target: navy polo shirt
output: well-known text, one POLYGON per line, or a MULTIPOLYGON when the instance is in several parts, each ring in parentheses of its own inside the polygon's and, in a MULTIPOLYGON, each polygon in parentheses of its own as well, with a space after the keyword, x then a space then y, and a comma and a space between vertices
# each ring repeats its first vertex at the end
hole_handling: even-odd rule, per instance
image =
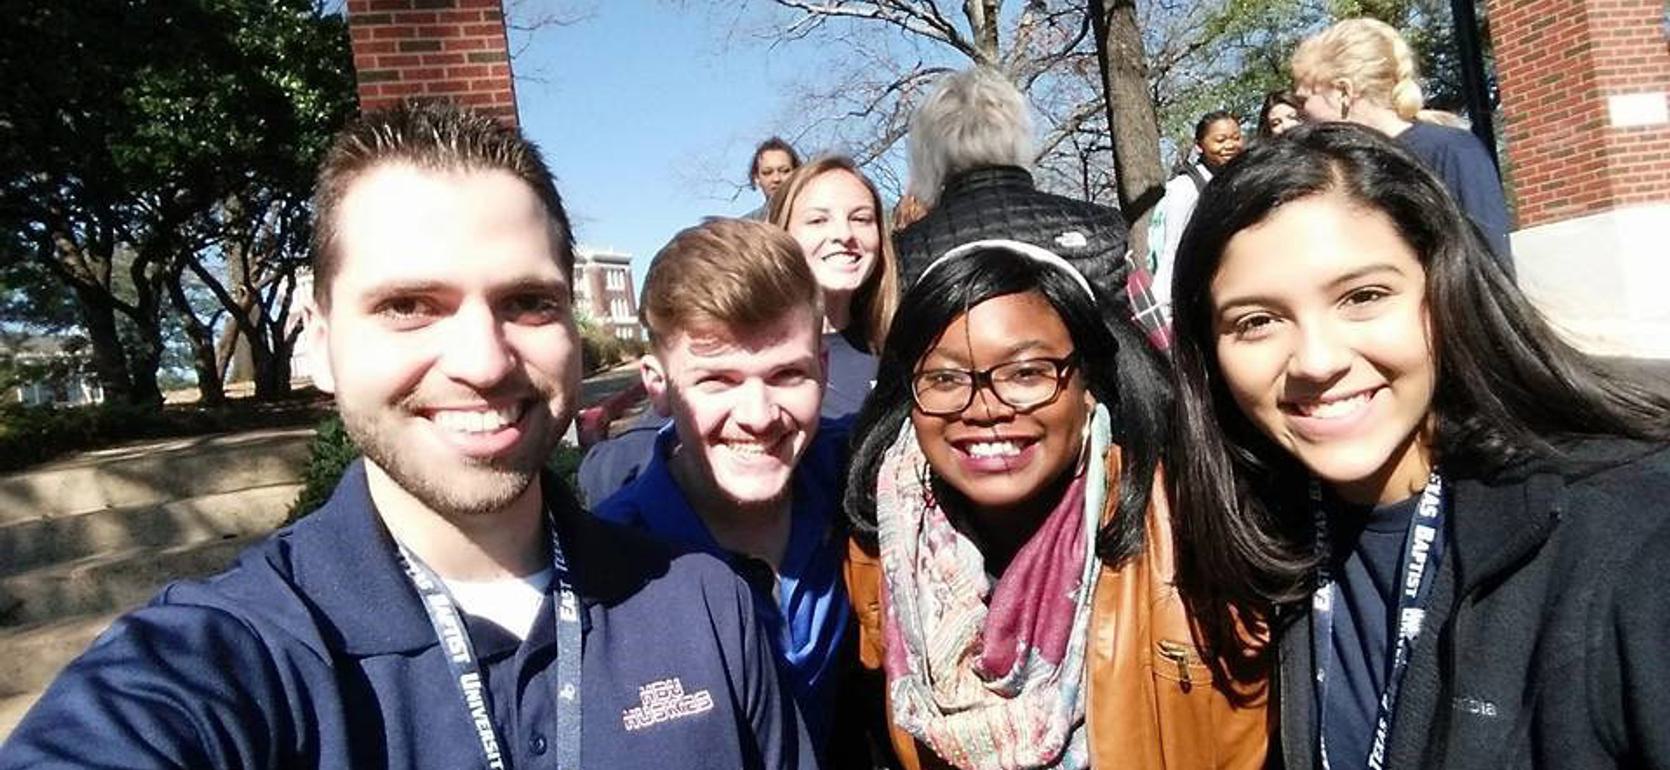
MULTIPOLYGON (((0 767, 480 768, 481 748, 436 636, 369 497, 363 466, 355 462, 326 506, 241 555, 232 569, 206 581, 172 584, 149 606, 121 618, 61 674, 0 750, 0 767)), ((772 662, 771 644, 755 616, 751 595, 725 565, 705 554, 675 552, 635 533, 582 514, 547 474, 547 502, 558 512, 582 609, 582 761, 585 766, 661 770, 672 767, 763 768, 814 766, 809 743, 772 662)), ((504 753, 511 768, 555 768, 556 637, 549 594, 525 643, 489 622, 467 618, 504 753)))
POLYGON ((1465 215, 1469 217, 1484 236, 1497 260, 1511 277, 1515 274, 1509 236, 1511 224, 1498 170, 1483 143, 1469 131, 1417 121, 1395 138, 1398 143, 1415 155, 1441 180, 1465 215))
POLYGON ((643 530, 656 538, 722 557, 749 581, 759 614, 773 633, 779 660, 815 745, 821 752, 832 729, 834 705, 851 613, 842 572, 846 544, 839 508, 851 418, 843 420, 822 420, 818 432, 797 463, 791 482, 790 533, 782 562, 773 582, 769 566, 721 547, 695 511, 671 472, 669 460, 678 440, 671 424, 660 431, 651 461, 640 477, 595 508, 595 516, 643 530), (750 575, 757 568, 764 575, 750 575))

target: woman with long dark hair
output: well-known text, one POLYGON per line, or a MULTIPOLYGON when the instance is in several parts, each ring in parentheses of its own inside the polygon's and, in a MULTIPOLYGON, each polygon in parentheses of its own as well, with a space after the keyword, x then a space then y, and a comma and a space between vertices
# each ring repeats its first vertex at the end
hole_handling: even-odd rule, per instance
POLYGON ((1268 739, 1261 684, 1215 687, 1171 578, 1172 550, 1168 509, 1159 488, 1169 397, 1163 365, 1132 321, 1058 254, 1017 241, 980 241, 953 249, 929 265, 902 301, 881 357, 875 388, 858 421, 845 501, 855 532, 846 578, 860 624, 861 661, 885 677, 892 744, 906 767, 1018 768, 1047 767, 1259 767, 1268 739))
POLYGON ((1256 128, 1256 135, 1261 140, 1272 139, 1303 123, 1303 101, 1292 92, 1287 90, 1276 90, 1267 93, 1262 103, 1256 128))
POLYGON ((1376 132, 1343 123, 1301 127, 1250 150, 1209 187, 1182 242, 1173 294, 1177 391, 1170 485, 1178 512, 1182 588, 1204 620, 1211 649, 1233 659, 1233 624, 1266 622, 1278 636, 1281 749, 1287 767, 1670 767, 1670 546, 1670 399, 1613 375, 1558 337, 1514 285, 1439 181, 1417 159, 1376 132))

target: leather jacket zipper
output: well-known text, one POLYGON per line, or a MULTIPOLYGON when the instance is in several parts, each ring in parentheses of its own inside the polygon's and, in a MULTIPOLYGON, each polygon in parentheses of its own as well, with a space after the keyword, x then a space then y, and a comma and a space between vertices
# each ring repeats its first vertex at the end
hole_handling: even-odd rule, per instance
POLYGON ((1158 645, 1161 656, 1176 663, 1178 671, 1179 686, 1185 694, 1192 689, 1193 684, 1188 665, 1191 659, 1189 646, 1181 643, 1169 640, 1159 640, 1158 645))

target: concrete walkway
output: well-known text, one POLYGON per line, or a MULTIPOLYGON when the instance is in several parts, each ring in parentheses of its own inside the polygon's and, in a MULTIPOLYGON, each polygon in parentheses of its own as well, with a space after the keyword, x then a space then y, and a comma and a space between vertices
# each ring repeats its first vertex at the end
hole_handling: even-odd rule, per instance
MULTIPOLYGON (((280 525, 300 490, 313 430, 312 426, 137 442, 88 451, 0 477, 0 742, 59 670, 122 613, 147 602, 167 582, 219 572, 239 552, 280 525)), ((631 385, 639 379, 635 361, 602 372, 583 381, 580 404, 589 406, 631 385)))
POLYGON ((116 616, 148 600, 168 581, 213 573, 223 568, 238 552, 280 524, 300 489, 313 428, 304 427, 146 441, 86 452, 0 477, 0 738, 4 737, 61 667, 81 652, 116 616))

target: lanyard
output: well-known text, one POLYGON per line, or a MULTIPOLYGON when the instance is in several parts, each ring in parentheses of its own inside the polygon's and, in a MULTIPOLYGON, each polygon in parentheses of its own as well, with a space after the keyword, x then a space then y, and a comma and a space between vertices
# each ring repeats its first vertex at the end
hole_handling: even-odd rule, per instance
MULTIPOLYGON (((484 691, 479 665, 456 603, 440 579, 421 559, 397 542, 399 559, 420 595, 421 602, 441 643, 449 669, 460 690, 465 711, 481 743, 484 766, 490 770, 506 770, 509 766, 491 717, 491 701, 484 691)), ((556 617, 558 652, 556 665, 558 689, 556 745, 559 770, 578 770, 580 754, 580 721, 581 625, 577 595, 573 587, 557 528, 556 517, 547 508, 547 521, 550 532, 554 582, 557 596, 556 617)))
MULTIPOLYGON (((1411 647, 1422 632, 1426 610, 1443 544, 1443 480, 1435 468, 1423 491, 1406 535, 1396 591, 1397 627, 1387 679, 1379 700, 1371 746, 1366 762, 1367 767, 1377 770, 1384 768, 1386 746, 1392 714, 1409 661, 1411 647)), ((1330 659, 1335 599, 1339 593, 1329 566, 1332 546, 1328 519, 1319 482, 1313 479, 1310 485, 1310 497, 1319 552, 1318 582, 1312 605, 1313 656, 1316 668, 1316 693, 1318 708, 1318 745, 1322 768, 1330 770, 1325 738, 1327 677, 1325 661, 1330 659)))

